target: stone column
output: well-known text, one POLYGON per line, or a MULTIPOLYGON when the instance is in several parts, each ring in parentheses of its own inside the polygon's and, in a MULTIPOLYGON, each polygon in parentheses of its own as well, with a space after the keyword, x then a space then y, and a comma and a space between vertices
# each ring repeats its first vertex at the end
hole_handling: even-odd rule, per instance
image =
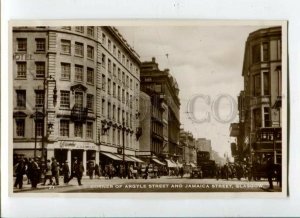
POLYGON ((95 152, 96 157, 95 155, 95 160, 96 164, 100 165, 99 164, 99 160, 100 152, 99 151, 95 151, 96 153, 95 152))
POLYGON ((83 175, 86 175, 87 169, 87 157, 86 150, 84 150, 83 153, 83 161, 84 171, 83 175))
POLYGON ((71 151, 69 148, 67 151, 67 159, 69 167, 70 171, 71 169, 71 151))

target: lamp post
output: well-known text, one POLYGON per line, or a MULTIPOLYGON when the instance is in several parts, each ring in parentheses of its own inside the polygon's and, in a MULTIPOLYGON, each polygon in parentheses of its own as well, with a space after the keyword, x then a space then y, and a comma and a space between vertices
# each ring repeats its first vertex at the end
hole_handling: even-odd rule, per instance
POLYGON ((123 117, 122 128, 122 136, 123 148, 123 152, 122 161, 124 169, 125 169, 125 120, 123 117))
POLYGON ((37 140, 37 122, 36 124, 37 120, 37 109, 36 107, 35 115, 34 120, 35 118, 35 140, 34 155, 34 160, 36 158, 36 154, 37 140))
POLYGON ((47 159, 47 154, 45 154, 45 122, 46 112, 45 114, 46 106, 45 108, 46 101, 46 87, 48 88, 48 83, 46 82, 50 81, 48 79, 55 82, 55 86, 53 90, 53 104, 55 108, 57 101, 57 94, 56 81, 51 75, 48 77, 45 76, 43 80, 44 100, 43 98, 44 103, 42 109, 42 117, 43 115, 42 122, 42 149, 41 160, 44 161, 47 159))

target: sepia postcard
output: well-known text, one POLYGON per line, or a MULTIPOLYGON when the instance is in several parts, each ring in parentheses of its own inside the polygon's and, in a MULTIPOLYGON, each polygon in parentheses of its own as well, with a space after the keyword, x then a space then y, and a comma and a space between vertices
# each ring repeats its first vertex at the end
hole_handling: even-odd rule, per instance
POLYGON ((10 47, 9 62, 10 72, 9 91, 11 98, 9 125, 9 192, 11 196, 86 196, 117 197, 138 194, 160 196, 164 193, 175 193, 187 197, 215 196, 258 197, 287 197, 287 109, 288 105, 287 86, 287 21, 198 21, 194 20, 128 21, 14 21, 10 22, 10 47))

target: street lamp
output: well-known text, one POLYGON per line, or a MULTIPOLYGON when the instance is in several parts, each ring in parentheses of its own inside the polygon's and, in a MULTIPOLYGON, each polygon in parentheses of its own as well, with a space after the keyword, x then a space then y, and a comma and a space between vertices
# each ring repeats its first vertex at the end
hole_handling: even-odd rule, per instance
MULTIPOLYGON (((45 154, 45 119, 46 115, 45 110, 46 110, 45 105, 46 101, 46 85, 48 85, 48 83, 47 82, 51 81, 55 82, 55 86, 53 92, 53 104, 55 108, 57 101, 57 95, 56 80, 51 75, 48 77, 44 77, 43 83, 44 97, 44 102, 42 110, 43 121, 42 124, 42 149, 41 160, 44 161, 47 159, 47 154, 45 154)), ((47 128, 49 126, 48 124, 47 128)), ((53 125, 51 126, 50 124, 51 128, 53 125)), ((47 87, 48 88, 48 86, 47 87)))
POLYGON ((125 129, 126 131, 125 124, 125 120, 123 117, 122 128, 122 135, 123 149, 123 154, 122 159, 124 170, 125 168, 125 129))

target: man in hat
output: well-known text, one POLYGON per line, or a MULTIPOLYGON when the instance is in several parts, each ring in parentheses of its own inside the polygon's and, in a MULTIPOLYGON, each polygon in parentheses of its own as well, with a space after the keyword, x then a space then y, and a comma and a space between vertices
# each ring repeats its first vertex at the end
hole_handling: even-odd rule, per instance
POLYGON ((53 156, 52 158, 52 163, 51 165, 52 177, 56 178, 55 179, 55 185, 59 185, 59 176, 58 165, 56 160, 53 156))
POLYGON ((79 166, 78 162, 77 157, 74 157, 74 161, 71 167, 71 174, 70 178, 69 178, 67 183, 69 183, 69 181, 71 181, 74 177, 78 177, 76 175, 77 168, 78 170, 78 164, 79 166))
POLYGON ((274 164, 273 159, 269 154, 267 157, 266 170, 266 172, 269 184, 269 189, 273 189, 273 183, 272 179, 273 181, 274 171, 274 164))
POLYGON ((70 171, 68 163, 68 161, 65 161, 65 164, 63 166, 63 170, 62 171, 64 178, 64 183, 67 184, 69 180, 69 175, 70 171))

